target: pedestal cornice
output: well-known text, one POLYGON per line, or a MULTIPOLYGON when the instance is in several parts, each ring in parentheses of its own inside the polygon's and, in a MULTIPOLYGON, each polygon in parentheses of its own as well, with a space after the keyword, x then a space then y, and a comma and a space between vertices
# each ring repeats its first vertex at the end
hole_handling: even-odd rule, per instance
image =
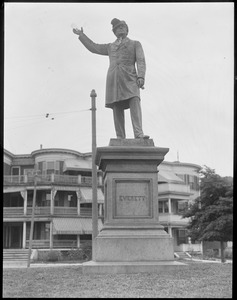
POLYGON ((163 161, 165 156, 169 150, 169 148, 155 147, 153 141, 154 140, 130 139, 126 139, 122 140, 118 139, 111 139, 109 146, 105 147, 98 147, 96 153, 95 162, 98 167, 104 172, 107 162, 112 161, 137 161, 135 160, 143 161, 151 161, 156 162, 156 165, 158 165, 163 161))

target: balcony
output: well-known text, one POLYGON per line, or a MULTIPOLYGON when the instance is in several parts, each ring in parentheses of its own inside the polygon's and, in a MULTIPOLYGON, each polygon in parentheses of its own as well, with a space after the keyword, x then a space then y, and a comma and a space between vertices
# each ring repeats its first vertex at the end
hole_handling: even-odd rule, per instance
MULTIPOLYGON (((37 185, 50 184, 55 183, 53 184, 68 185, 74 185, 74 186, 79 184, 86 185, 92 185, 92 177, 78 175, 78 176, 52 174, 51 174, 49 175, 37 175, 37 185)), ((34 183, 34 176, 30 175, 12 175, 6 176, 5 174, 4 179, 4 186, 21 185, 33 185, 34 183)), ((98 178, 98 185, 101 185, 101 180, 102 179, 98 178)))
POLYGON ((188 185, 182 184, 166 183, 164 184, 159 184, 158 187, 158 193, 159 197, 161 195, 170 193, 175 194, 181 194, 189 196, 191 194, 190 191, 190 186, 188 185))
MULTIPOLYGON (((3 214, 4 218, 8 218, 21 217, 25 216, 24 213, 24 208, 22 207, 4 207, 3 210, 3 214)), ((77 216, 78 214, 78 208, 76 207, 54 207, 54 211, 53 216, 77 216)), ((35 216, 47 216, 51 215, 50 208, 50 206, 45 206, 43 207, 35 207, 35 216)), ((92 217, 92 208, 89 208, 81 207, 79 216, 86 217, 92 217)), ((26 216, 28 217, 32 215, 32 207, 27 207, 27 212, 26 216)), ((98 216, 100 216, 100 212, 98 212, 98 216)))
POLYGON ((159 222, 164 223, 169 223, 171 225, 178 225, 183 226, 188 225, 189 219, 187 218, 182 218, 182 216, 177 214, 167 213, 159 213, 159 222))

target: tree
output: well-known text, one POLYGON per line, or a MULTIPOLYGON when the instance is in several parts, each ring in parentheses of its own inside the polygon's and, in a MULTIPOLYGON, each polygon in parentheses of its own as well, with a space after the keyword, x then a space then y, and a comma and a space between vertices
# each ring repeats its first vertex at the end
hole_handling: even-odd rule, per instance
POLYGON ((191 218, 187 228, 190 236, 192 240, 207 241, 220 241, 221 247, 221 261, 225 262, 224 253, 224 242, 232 241, 233 237, 233 184, 229 177, 222 177, 215 173, 215 170, 209 168, 206 165, 200 172, 200 195, 183 214, 183 218, 191 218))

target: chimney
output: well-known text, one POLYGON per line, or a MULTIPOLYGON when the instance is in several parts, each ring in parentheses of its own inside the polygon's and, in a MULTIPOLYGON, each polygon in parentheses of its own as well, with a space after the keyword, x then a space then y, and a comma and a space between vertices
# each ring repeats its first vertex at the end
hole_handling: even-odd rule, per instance
POLYGON ((40 149, 42 149, 42 144, 40 144, 40 149))

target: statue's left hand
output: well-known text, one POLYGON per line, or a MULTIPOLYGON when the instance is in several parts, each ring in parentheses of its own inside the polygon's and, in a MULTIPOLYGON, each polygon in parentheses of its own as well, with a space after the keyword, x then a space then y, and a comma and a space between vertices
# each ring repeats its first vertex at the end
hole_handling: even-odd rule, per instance
POLYGON ((139 88, 144 88, 144 79, 142 78, 138 78, 137 80, 137 84, 139 88))

